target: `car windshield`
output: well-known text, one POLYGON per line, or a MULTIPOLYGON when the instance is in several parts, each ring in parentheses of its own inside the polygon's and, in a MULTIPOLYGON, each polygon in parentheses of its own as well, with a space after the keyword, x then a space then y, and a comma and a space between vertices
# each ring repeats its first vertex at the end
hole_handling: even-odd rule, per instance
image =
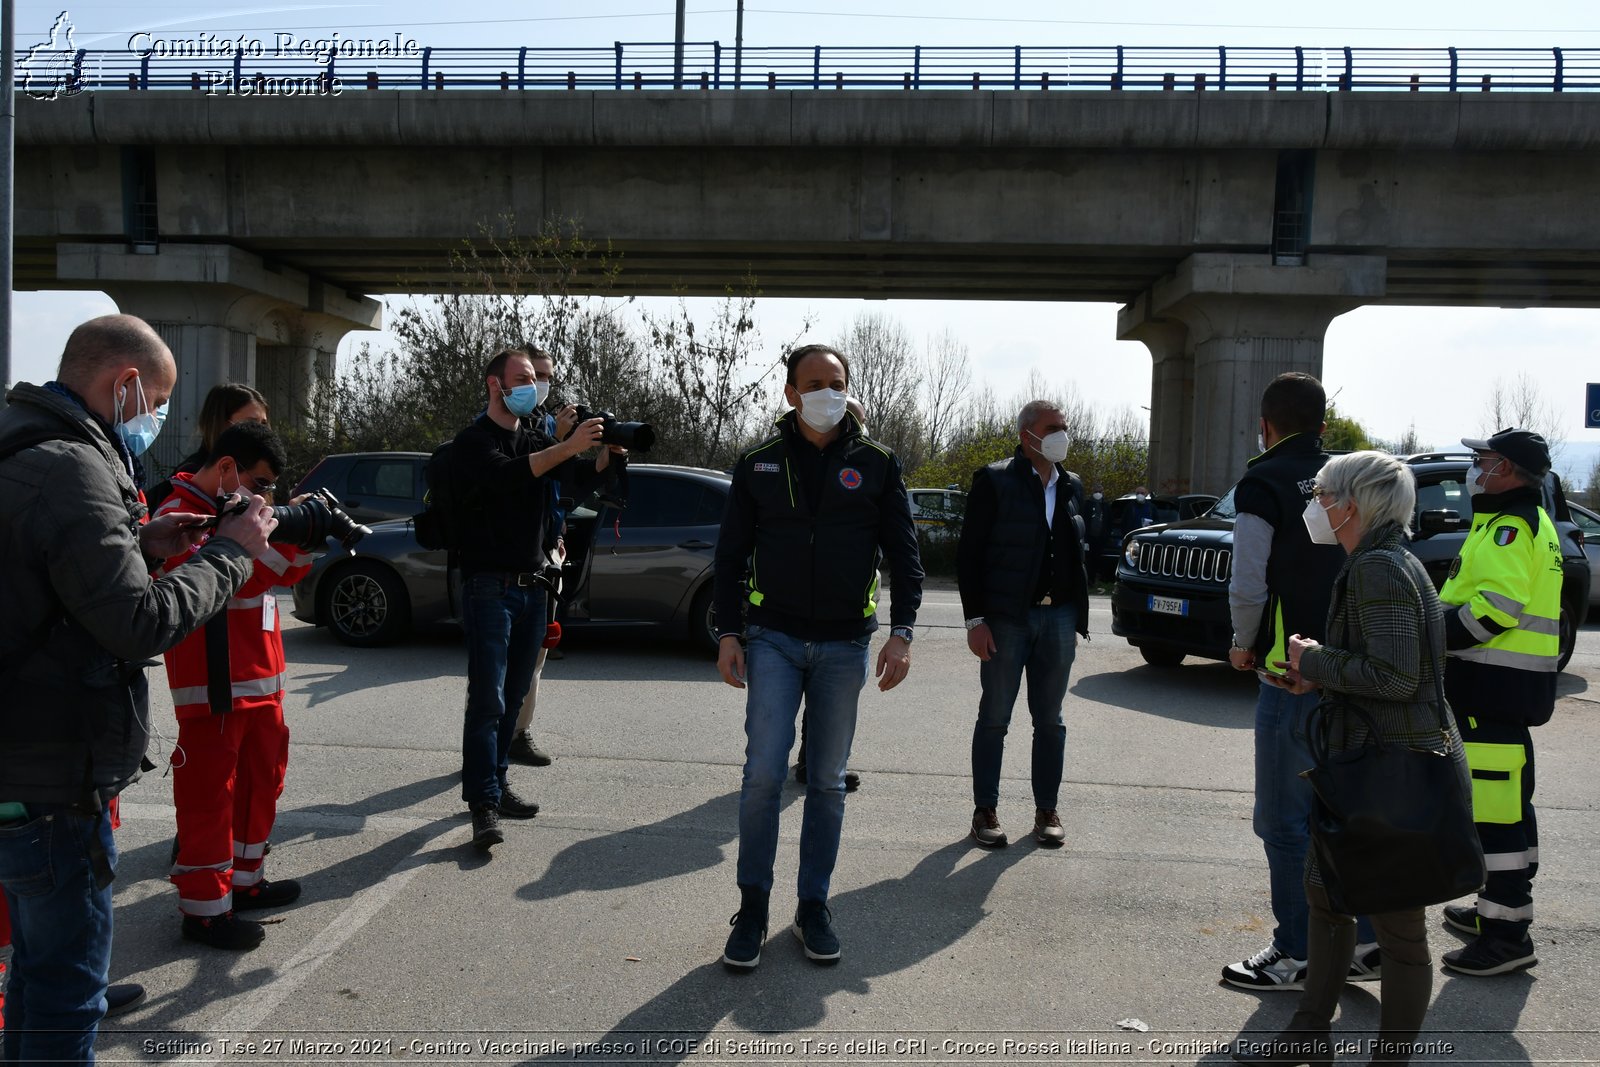
POLYGON ((1207 517, 1218 519, 1236 519, 1237 515, 1234 505, 1234 488, 1230 488, 1224 496, 1216 502, 1209 511, 1205 513, 1207 517))

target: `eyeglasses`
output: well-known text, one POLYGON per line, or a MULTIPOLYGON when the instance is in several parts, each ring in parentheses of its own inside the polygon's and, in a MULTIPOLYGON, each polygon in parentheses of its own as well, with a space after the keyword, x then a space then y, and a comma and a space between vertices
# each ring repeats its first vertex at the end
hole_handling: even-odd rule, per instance
POLYGON ((1317 485, 1312 488, 1312 496, 1319 500, 1325 497, 1335 497, 1334 491, 1324 486, 1317 485))

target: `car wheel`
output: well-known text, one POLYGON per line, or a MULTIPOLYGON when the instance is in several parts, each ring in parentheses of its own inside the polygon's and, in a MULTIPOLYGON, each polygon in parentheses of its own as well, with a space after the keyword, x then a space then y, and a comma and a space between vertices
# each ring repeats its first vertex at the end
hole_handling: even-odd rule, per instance
POLYGON ((1559 621, 1558 638, 1559 656, 1557 668, 1558 672, 1565 670, 1574 652, 1577 636, 1577 623, 1581 613, 1572 601, 1564 601, 1561 607, 1559 621))
POLYGON ((359 560, 340 569, 326 580, 325 609, 322 614, 333 633, 341 642, 358 647, 375 647, 393 644, 404 636, 410 629, 410 603, 403 581, 390 569, 373 561, 359 560))
POLYGON ((1164 668, 1171 668, 1181 665, 1185 657, 1184 653, 1169 648, 1146 646, 1140 646, 1139 651, 1146 663, 1152 666, 1164 668))
POLYGON ((719 647, 714 618, 713 583, 707 582, 697 594, 692 603, 688 620, 691 641, 697 646, 713 652, 717 651, 719 647))

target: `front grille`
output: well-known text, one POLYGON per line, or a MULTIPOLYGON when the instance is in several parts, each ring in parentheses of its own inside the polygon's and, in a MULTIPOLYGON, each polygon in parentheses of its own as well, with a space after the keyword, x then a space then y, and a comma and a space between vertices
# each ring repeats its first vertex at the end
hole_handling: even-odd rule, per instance
POLYGON ((1142 541, 1140 547, 1136 569, 1138 573, 1158 577, 1224 583, 1228 581, 1231 564, 1231 549, 1195 546, 1157 541, 1142 541))

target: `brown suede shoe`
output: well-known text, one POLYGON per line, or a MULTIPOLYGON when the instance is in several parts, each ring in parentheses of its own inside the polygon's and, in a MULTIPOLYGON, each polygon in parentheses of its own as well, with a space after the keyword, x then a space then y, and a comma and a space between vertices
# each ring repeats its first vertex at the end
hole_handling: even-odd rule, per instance
POLYGON ((1040 845, 1053 848, 1063 846, 1065 838, 1065 831, 1055 809, 1037 809, 1033 834, 1040 845))

